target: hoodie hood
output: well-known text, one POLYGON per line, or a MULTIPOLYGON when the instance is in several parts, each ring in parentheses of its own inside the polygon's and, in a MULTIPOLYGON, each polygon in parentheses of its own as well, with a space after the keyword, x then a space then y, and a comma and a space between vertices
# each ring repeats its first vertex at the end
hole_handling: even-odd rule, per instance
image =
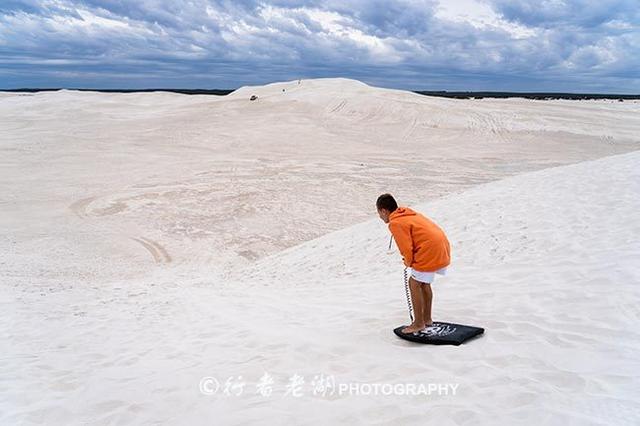
POLYGON ((389 215, 389 219, 390 221, 397 218, 401 217, 410 216, 415 216, 417 213, 410 208, 406 207, 398 207, 396 210, 389 215))

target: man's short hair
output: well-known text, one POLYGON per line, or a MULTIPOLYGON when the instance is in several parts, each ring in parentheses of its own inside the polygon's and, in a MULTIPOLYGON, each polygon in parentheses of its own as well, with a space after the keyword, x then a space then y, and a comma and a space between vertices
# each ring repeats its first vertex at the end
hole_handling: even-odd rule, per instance
POLYGON ((395 211, 398 207, 397 202, 391 194, 386 193, 379 196, 376 203, 377 210, 383 209, 387 210, 391 212, 395 211))

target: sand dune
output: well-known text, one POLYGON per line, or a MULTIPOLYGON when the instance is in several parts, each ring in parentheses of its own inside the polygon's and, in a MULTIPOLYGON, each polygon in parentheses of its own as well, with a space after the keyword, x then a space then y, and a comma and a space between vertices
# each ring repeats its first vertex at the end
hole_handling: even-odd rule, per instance
POLYGON ((5 351, 1 369, 6 384, 2 405, 2 423, 57 424, 88 422, 95 424, 325 424, 348 423, 409 424, 636 424, 640 411, 637 401, 640 333, 633 328, 639 317, 637 310, 640 248, 638 160, 638 152, 508 178, 415 207, 439 221, 451 236, 455 256, 451 274, 435 282, 435 318, 485 325, 486 336, 460 347, 419 347, 393 337, 392 327, 407 321, 398 253, 388 252, 386 227, 377 218, 318 238, 264 259, 225 282, 165 270, 143 280, 129 280, 102 286, 71 285, 63 289, 3 286, 5 351), (322 374, 338 383, 457 383, 456 395, 413 396, 313 394, 312 381, 322 374), (205 376, 245 384, 242 394, 199 395, 198 382, 205 376), (265 398, 256 392, 256 384, 265 372, 274 378, 273 394, 265 398), (284 395, 288 381, 294 374, 305 378, 301 396, 284 395))
POLYGON ((636 136, 640 122, 637 103, 439 99, 375 88, 347 80, 317 80, 245 88, 223 98, 155 93, 116 95, 69 92, 0 96, 1 204, 0 247, 2 322, 0 424, 439 424, 526 424, 635 425, 640 417, 638 401, 640 333, 632 328, 638 320, 640 175, 636 136), (382 191, 393 191, 399 199, 434 218, 447 231, 453 246, 453 264, 448 275, 435 282, 435 319, 480 325, 488 329, 483 337, 458 348, 417 346, 396 338, 390 330, 407 321, 400 255, 387 248, 389 232, 373 211, 374 198, 382 191), (456 384, 456 395, 365 395, 312 392, 319 379, 331 378, 335 384, 456 384), (274 380, 272 396, 256 394, 256 384, 266 372, 274 380), (198 386, 209 375, 221 384, 216 395, 203 395, 198 386), (300 396, 284 394, 291 377, 303 378, 300 396), (225 379, 236 386, 224 395, 225 379))
POLYGON ((5 245, 12 248, 9 276, 55 282, 74 280, 104 281, 145 275, 162 263, 222 275, 260 258, 369 218, 376 195, 389 190, 406 203, 418 203, 511 175, 638 149, 640 129, 640 103, 599 101, 457 100, 429 97, 401 91, 376 88, 347 79, 317 79, 243 88, 227 96, 188 96, 169 93, 115 94, 67 91, 30 94, 4 94, 0 100, 0 145, 2 168, 0 183, 4 214, 0 222, 5 245), (152 250, 139 241, 154 241, 152 250), (252 93, 260 98, 250 103, 252 93))

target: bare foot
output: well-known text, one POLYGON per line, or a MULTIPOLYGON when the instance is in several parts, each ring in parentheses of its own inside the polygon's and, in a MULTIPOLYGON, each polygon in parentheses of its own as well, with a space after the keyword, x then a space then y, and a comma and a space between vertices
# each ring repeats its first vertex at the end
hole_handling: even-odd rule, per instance
POLYGON ((424 324, 416 324, 414 323, 402 329, 402 333, 407 334, 418 332, 426 327, 424 324))

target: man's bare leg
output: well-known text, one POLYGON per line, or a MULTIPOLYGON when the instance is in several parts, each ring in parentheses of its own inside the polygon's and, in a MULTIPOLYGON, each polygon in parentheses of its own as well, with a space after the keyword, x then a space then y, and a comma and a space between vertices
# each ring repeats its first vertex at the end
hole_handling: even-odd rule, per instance
POLYGON ((412 304, 413 302, 414 319, 412 324, 402 330, 403 333, 413 333, 423 329, 426 327, 424 317, 424 307, 423 292, 420 287, 422 285, 412 277, 410 277, 409 282, 412 304))
POLYGON ((424 283, 420 285, 422 293, 424 305, 423 316, 426 327, 432 325, 432 305, 433 295, 430 283, 424 283))

